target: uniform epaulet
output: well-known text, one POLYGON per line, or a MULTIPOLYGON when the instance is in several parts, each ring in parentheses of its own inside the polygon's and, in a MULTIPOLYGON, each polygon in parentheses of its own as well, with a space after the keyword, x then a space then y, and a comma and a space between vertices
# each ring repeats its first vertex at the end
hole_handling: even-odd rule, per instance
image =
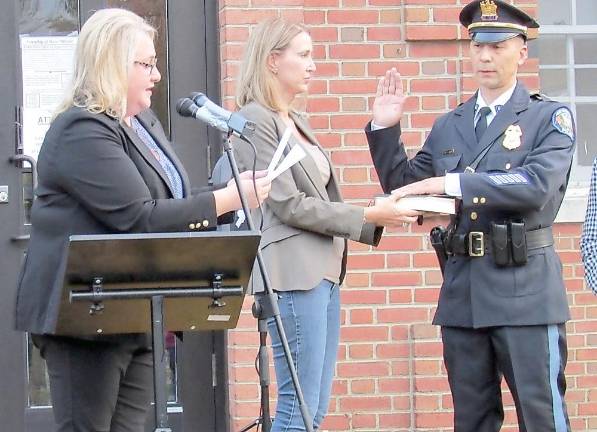
POLYGON ((541 101, 551 101, 551 99, 545 95, 540 93, 534 93, 530 95, 531 99, 541 101))

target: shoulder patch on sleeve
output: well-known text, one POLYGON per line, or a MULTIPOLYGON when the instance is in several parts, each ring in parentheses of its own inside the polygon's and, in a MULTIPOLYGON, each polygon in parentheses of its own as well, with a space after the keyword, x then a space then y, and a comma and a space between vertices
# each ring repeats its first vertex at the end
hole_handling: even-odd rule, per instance
POLYGON ((553 113, 552 118, 552 124, 557 131, 570 137, 573 142, 575 138, 574 133, 574 128, 573 124, 572 115, 569 109, 564 107, 561 107, 553 113))

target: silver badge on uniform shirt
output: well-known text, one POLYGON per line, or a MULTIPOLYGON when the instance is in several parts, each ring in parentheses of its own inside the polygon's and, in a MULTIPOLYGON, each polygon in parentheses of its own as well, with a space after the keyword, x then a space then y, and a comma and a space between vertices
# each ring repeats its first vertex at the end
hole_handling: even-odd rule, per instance
POLYGON ((519 125, 510 125, 506 130, 504 139, 502 144, 505 148, 509 150, 513 150, 521 146, 521 139, 522 133, 521 129, 519 125))

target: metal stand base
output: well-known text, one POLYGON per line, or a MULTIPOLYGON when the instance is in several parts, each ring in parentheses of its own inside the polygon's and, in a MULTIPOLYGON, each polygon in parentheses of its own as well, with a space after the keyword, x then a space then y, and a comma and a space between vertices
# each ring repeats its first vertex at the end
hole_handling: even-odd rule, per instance
POLYGON ((166 364, 165 360, 163 310, 163 305, 164 297, 160 295, 151 297, 152 319, 152 335, 153 357, 154 389, 155 428, 153 432, 172 432, 172 429, 168 427, 166 386, 166 364))
POLYGON ((255 301, 252 307, 252 313, 254 317, 258 319, 258 329, 260 342, 258 354, 258 371, 260 382, 261 400, 261 416, 238 432, 246 432, 262 425, 262 432, 270 432, 273 419, 270 415, 269 396, 270 375, 269 374, 269 358, 267 348, 267 319, 273 315, 272 307, 269 303, 267 296, 259 295, 255 295, 254 299, 255 301))

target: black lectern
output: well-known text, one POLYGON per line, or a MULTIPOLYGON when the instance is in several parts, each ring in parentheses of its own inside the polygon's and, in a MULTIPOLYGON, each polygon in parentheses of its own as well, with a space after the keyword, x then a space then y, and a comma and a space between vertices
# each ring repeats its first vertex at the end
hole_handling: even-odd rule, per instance
POLYGON ((236 327, 260 238, 258 232, 248 231, 230 232, 125 234, 70 236, 60 309, 55 334, 75 335, 152 332, 154 363, 155 432, 170 432, 167 422, 166 376, 164 356, 158 354, 164 351, 163 331, 184 331, 230 329, 236 327))

